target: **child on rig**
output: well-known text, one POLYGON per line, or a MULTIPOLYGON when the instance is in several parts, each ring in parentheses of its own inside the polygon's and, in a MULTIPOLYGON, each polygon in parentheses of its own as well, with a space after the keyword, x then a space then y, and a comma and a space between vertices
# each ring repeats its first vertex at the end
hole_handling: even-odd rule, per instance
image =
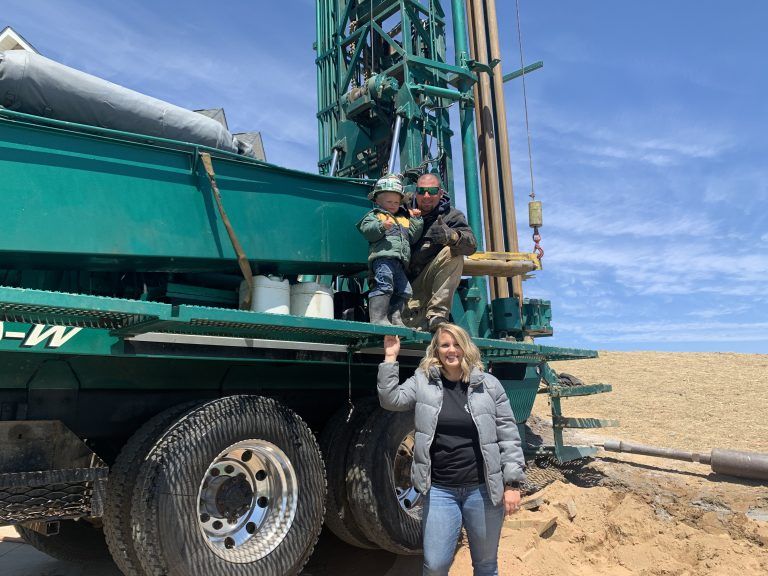
POLYGON ((370 322, 375 324, 403 326, 401 312, 412 293, 405 271, 410 259, 410 246, 418 240, 422 232, 423 222, 418 209, 409 210, 401 204, 404 197, 402 180, 398 174, 387 174, 378 180, 369 196, 376 206, 358 222, 357 227, 369 243, 369 252, 368 263, 374 279, 368 298, 370 322))

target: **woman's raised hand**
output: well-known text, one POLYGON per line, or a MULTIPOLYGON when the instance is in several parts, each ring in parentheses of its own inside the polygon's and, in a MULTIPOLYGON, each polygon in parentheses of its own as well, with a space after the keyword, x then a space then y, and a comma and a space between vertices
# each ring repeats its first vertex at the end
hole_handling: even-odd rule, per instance
POLYGON ((385 335, 383 344, 385 356, 384 361, 387 362, 396 362, 400 349, 400 340, 398 336, 394 335, 385 335))

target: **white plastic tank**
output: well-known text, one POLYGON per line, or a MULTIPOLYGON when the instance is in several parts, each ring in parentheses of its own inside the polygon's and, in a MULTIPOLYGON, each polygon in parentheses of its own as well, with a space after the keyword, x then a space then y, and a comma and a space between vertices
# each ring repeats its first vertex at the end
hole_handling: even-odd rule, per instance
MULTIPOLYGON (((254 279, 251 307, 251 311, 279 314, 289 314, 291 298, 289 281, 275 276, 255 276, 254 279)), ((240 308, 243 309, 243 304, 247 290, 247 284, 243 281, 240 286, 240 308)))
POLYGON ((323 318, 334 318, 334 311, 333 292, 331 288, 316 282, 301 282, 291 286, 290 303, 290 310, 292 315, 297 316, 301 316, 323 318))

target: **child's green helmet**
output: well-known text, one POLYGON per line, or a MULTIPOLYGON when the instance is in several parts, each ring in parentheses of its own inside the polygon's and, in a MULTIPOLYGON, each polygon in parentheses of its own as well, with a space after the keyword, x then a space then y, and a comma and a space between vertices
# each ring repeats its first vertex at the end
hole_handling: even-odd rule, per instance
POLYGON ((402 179, 400 175, 395 173, 390 173, 383 176, 377 180, 372 191, 369 195, 368 198, 373 201, 378 193, 385 192, 393 192, 399 194, 402 199, 404 196, 402 179))

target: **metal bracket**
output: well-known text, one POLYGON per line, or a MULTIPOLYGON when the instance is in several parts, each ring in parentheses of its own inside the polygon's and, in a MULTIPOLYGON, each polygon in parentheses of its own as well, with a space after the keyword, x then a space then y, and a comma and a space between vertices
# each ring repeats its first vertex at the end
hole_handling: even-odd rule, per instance
POLYGON ((502 60, 494 58, 487 63, 482 63, 473 59, 468 60, 467 63, 469 69, 475 71, 475 70, 492 74, 494 69, 502 60))

